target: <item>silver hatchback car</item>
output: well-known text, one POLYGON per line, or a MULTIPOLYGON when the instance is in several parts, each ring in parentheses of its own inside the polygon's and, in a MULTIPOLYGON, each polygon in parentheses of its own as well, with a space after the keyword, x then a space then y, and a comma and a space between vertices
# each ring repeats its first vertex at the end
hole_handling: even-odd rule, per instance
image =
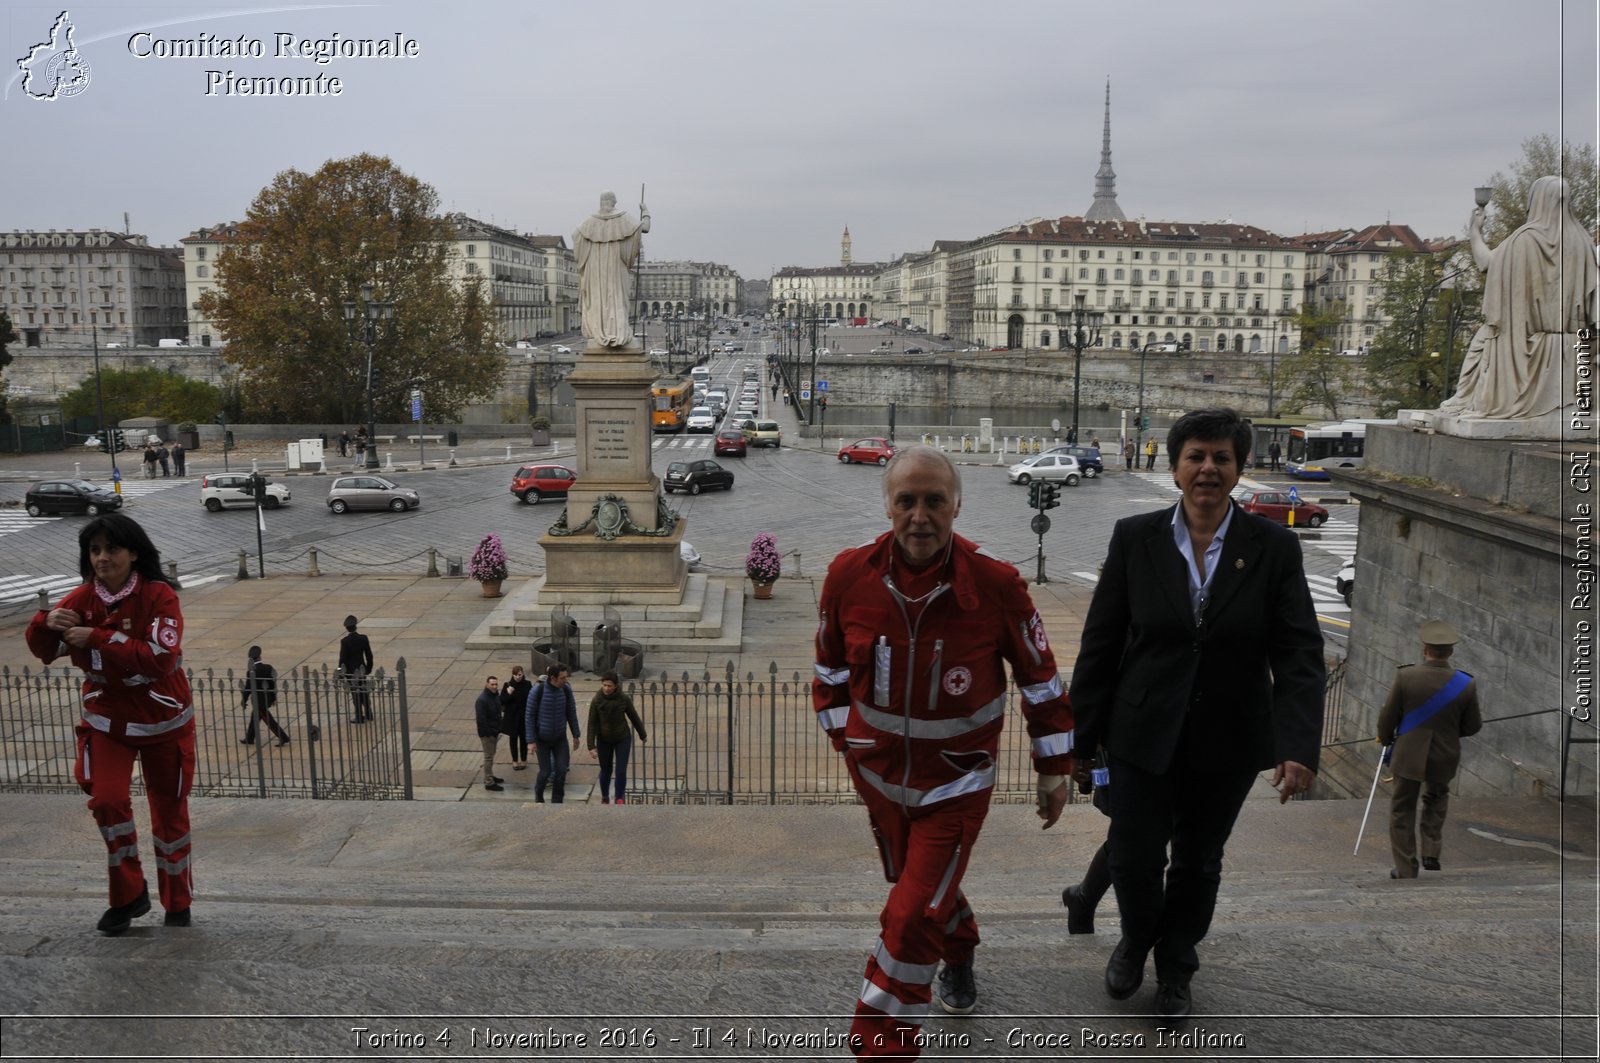
POLYGON ((357 475, 338 478, 332 483, 326 503, 333 513, 341 514, 349 510, 367 510, 385 509, 401 512, 420 506, 420 499, 416 491, 403 487, 384 477, 373 475, 357 475))

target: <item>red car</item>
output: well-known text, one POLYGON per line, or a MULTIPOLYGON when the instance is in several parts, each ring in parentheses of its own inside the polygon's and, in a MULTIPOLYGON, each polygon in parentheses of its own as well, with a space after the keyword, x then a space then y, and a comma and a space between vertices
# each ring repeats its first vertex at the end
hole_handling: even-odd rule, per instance
POLYGON ((725 429, 717 433, 714 442, 714 456, 746 456, 748 444, 744 433, 737 429, 725 429))
POLYGON ((871 463, 883 466, 895 455, 896 447, 886 439, 879 437, 867 437, 841 446, 838 452, 838 460, 842 463, 871 463))
POLYGON ((524 466, 518 470, 511 484, 510 491, 526 504, 536 504, 546 497, 566 496, 576 479, 574 471, 561 464, 524 466))
MULTIPOLYGON (((1236 496, 1242 509, 1263 516, 1279 524, 1287 524, 1291 507, 1288 493, 1271 490, 1245 490, 1236 496)), ((1329 514, 1325 508, 1311 503, 1301 502, 1293 507, 1295 527, 1318 528, 1327 521, 1329 514)))

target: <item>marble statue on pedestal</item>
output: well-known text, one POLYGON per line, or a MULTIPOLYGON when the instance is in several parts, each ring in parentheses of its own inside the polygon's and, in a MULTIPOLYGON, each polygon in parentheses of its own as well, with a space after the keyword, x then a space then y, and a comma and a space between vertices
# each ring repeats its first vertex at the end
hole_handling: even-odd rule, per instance
POLYGON ((1597 266, 1593 239, 1571 213, 1565 180, 1548 175, 1532 183, 1527 221, 1491 251, 1484 238, 1484 206, 1475 208, 1469 228, 1473 258, 1486 274, 1483 305, 1484 321, 1469 344, 1455 393, 1441 405, 1432 422, 1448 433, 1474 419, 1549 420, 1571 401, 1571 375, 1563 371, 1563 358, 1576 341, 1579 330, 1593 325, 1597 284, 1597 266))
POLYGON ((627 348, 635 344, 629 313, 631 308, 629 272, 640 255, 642 234, 650 230, 650 216, 641 202, 641 217, 637 222, 625 212, 616 209, 616 195, 607 190, 601 194, 599 210, 580 225, 573 237, 580 280, 581 328, 591 348, 627 348))

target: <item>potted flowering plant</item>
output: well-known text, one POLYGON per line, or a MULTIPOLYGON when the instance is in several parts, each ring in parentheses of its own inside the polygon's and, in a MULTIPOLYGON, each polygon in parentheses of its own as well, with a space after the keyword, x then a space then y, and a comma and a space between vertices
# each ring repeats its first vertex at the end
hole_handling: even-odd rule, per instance
POLYGON ((507 561, 501 540, 497 535, 490 533, 485 535, 472 555, 469 564, 469 576, 483 585, 483 596, 488 597, 498 597, 501 593, 501 585, 507 574, 507 561))
POLYGON ((755 588, 755 597, 761 599, 771 598, 771 587, 781 573, 781 557, 774 537, 769 533, 760 533, 753 540, 746 558, 746 571, 755 588))

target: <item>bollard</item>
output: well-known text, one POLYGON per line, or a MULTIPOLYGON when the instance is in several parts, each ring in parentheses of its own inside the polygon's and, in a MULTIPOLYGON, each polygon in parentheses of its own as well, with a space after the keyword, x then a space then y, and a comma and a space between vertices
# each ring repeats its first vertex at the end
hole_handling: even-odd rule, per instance
POLYGON ((803 578, 801 566, 802 556, 800 550, 794 551, 795 563, 795 578, 803 578))
POLYGON ((42 588, 37 591, 38 603, 38 611, 48 612, 50 608, 50 602, 48 594, 46 590, 42 588))
POLYGON ((512 455, 512 445, 507 442, 506 447, 505 459, 510 462, 512 455))
POLYGON ((172 584, 176 586, 178 583, 178 576, 177 563, 174 561, 168 561, 165 566, 167 575, 172 584))
POLYGON ((251 462, 251 468, 252 474, 259 474, 258 459, 252 457, 251 462))
POLYGON ((247 562, 247 556, 245 550, 241 549, 238 551, 239 565, 237 579, 242 580, 246 580, 250 579, 247 562))
POLYGON ((82 479, 81 462, 74 461, 74 479, 82 479))
POLYGON ((308 548, 308 577, 320 577, 321 574, 318 563, 318 550, 314 547, 308 548))
POLYGON ((326 460, 325 457, 319 461, 319 469, 316 475, 327 475, 328 471, 326 460))
POLYGON ((455 455, 455 450, 453 447, 450 451, 449 467, 457 467, 458 465, 455 455))
POLYGON ((385 465, 386 471, 393 471, 394 468, 392 452, 386 452, 385 455, 386 461, 385 465))
POLYGON ((439 573, 437 565, 437 549, 431 546, 427 548, 428 565, 426 576, 430 578, 435 578, 439 577, 439 573))

